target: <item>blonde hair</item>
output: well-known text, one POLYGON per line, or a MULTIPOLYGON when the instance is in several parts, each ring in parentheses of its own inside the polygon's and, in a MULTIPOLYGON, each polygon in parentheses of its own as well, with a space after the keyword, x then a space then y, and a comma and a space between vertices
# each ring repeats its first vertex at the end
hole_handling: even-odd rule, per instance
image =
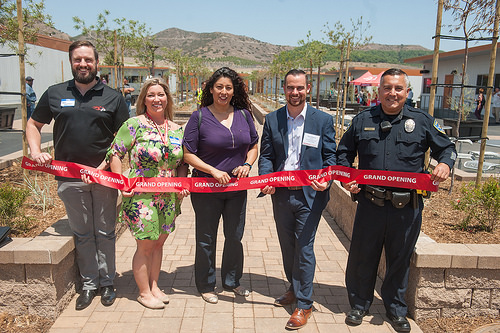
POLYGON ((152 78, 146 80, 141 88, 137 101, 136 106, 136 115, 146 114, 145 99, 148 89, 152 86, 156 85, 160 85, 163 89, 167 97, 167 104, 164 110, 164 117, 169 120, 173 121, 173 99, 168 85, 163 79, 159 78, 152 78))

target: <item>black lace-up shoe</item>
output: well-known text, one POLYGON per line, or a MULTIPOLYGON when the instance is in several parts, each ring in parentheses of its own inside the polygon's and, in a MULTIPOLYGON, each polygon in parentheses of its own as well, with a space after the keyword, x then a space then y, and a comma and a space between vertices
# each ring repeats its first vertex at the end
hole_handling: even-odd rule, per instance
POLYGON ((396 332, 410 332, 411 328, 410 324, 406 317, 402 316, 396 316, 389 313, 386 313, 386 315, 390 321, 392 326, 396 332))
POLYGON ((368 311, 352 308, 347 314, 345 319, 345 323, 352 326, 356 326, 361 324, 365 315, 368 314, 368 311))
POLYGON ((101 303, 105 306, 111 306, 114 302, 116 298, 116 294, 114 290, 114 288, 111 284, 111 286, 106 286, 101 288, 101 303))
POLYGON ((76 304, 76 310, 82 310, 88 307, 92 302, 97 293, 96 290, 83 290, 78 298, 77 297, 76 304))

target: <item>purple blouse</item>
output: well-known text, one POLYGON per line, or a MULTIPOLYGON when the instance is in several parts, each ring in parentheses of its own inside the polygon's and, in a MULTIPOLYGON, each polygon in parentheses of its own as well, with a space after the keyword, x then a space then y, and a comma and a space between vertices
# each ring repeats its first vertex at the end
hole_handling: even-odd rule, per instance
MULTIPOLYGON (((258 137, 252 117, 249 111, 243 110, 246 114, 246 119, 240 110, 234 110, 233 121, 230 129, 221 124, 214 116, 207 107, 201 108, 202 117, 200 126, 198 127, 199 112, 194 110, 185 128, 184 133, 183 144, 188 151, 196 155, 204 162, 222 171, 226 172, 232 177, 234 177, 231 172, 234 168, 241 165, 245 162, 247 154, 250 148, 258 142, 258 137)), ((212 176, 196 169, 192 176, 201 177, 210 177, 212 176)))

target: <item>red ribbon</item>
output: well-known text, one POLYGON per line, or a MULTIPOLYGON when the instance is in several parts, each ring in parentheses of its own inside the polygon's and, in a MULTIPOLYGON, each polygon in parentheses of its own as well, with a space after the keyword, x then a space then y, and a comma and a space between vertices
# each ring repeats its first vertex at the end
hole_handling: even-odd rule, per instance
POLYGON ((309 186, 314 179, 320 182, 335 180, 343 182, 355 181, 360 184, 366 184, 391 187, 426 190, 436 192, 440 183, 430 180, 430 174, 375 170, 360 170, 342 166, 331 166, 318 170, 308 170, 282 171, 260 176, 236 179, 232 178, 230 182, 224 185, 211 178, 173 177, 160 177, 148 178, 142 177, 128 178, 120 174, 101 170, 75 163, 52 160, 50 164, 41 165, 23 156, 22 167, 26 169, 42 171, 57 176, 80 179, 83 174, 87 174, 91 180, 105 186, 127 191, 133 189, 137 192, 179 192, 184 189, 194 192, 204 193, 234 191, 263 188, 267 185, 276 187, 309 186))

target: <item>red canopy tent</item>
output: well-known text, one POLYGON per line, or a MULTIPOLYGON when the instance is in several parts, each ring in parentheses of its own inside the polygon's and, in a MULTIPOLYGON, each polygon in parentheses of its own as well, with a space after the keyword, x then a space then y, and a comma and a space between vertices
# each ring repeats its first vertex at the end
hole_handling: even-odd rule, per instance
POLYGON ((368 71, 360 77, 354 80, 350 81, 350 84, 361 86, 378 86, 380 82, 380 78, 383 73, 384 72, 382 72, 377 75, 373 75, 368 71))
POLYGON ((356 79, 355 79, 351 81, 350 80, 350 84, 357 85, 361 85, 359 84, 363 83, 366 78, 374 76, 368 71, 356 79))

